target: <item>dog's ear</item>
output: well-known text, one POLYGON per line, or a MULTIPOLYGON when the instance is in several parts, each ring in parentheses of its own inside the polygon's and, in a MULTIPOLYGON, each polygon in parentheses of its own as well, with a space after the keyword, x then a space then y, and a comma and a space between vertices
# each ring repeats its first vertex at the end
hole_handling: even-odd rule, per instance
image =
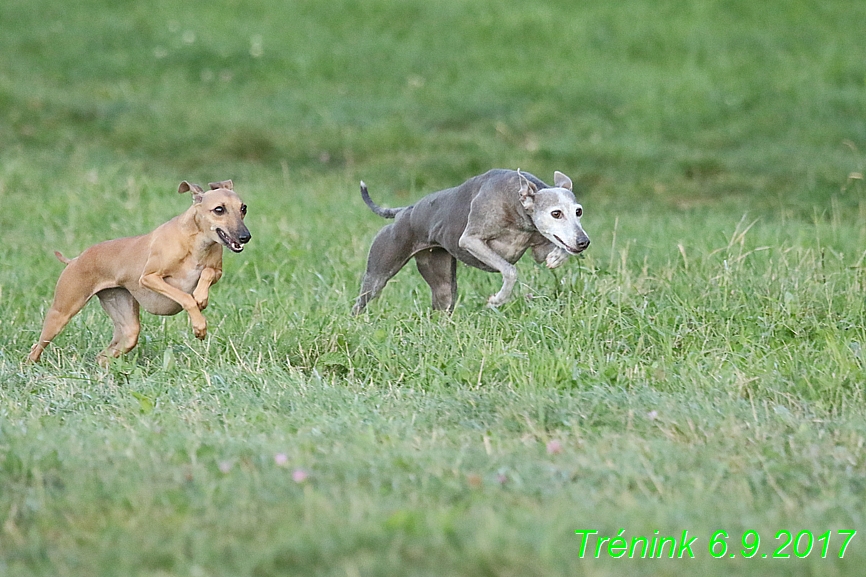
POLYGON ((184 180, 179 184, 178 192, 180 193, 193 192, 193 199, 195 203, 201 202, 204 191, 200 185, 196 184, 190 183, 184 180))
POLYGON ((573 189, 573 184, 571 179, 566 175, 558 171, 554 171, 554 183, 556 187, 563 188, 572 191, 573 189))
POLYGON ((233 190, 233 184, 232 180, 224 180, 224 181, 209 183, 210 190, 215 190, 221 188, 227 189, 229 190, 233 190))
POLYGON ((537 188, 534 184, 524 177, 518 168, 517 170, 520 186, 519 197, 521 204, 526 211, 531 213, 534 208, 534 201, 537 188))

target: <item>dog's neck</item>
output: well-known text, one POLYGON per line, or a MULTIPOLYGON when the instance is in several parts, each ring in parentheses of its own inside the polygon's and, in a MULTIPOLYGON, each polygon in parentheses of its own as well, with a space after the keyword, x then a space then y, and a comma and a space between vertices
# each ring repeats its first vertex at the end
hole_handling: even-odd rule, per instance
POLYGON ((221 250, 222 246, 208 234, 202 234, 203 230, 202 227, 207 225, 201 222, 198 210, 196 205, 192 205, 183 213, 177 217, 178 225, 185 234, 191 237, 197 237, 192 250, 198 254, 202 254, 213 249, 215 244, 221 250))
POLYGON ((521 231, 528 232, 537 232, 538 228, 533 220, 531 211, 529 211, 518 202, 515 207, 515 211, 518 217, 514 223, 521 231))

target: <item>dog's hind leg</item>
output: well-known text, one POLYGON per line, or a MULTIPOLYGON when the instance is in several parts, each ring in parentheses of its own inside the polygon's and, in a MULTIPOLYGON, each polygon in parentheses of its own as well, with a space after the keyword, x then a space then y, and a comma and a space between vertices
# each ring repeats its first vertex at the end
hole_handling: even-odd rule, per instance
POLYGON ((432 292, 432 309, 437 310, 442 310, 452 313, 455 304, 457 291, 456 272, 456 259, 444 249, 438 248, 424 249, 415 255, 417 269, 430 287, 432 292))
POLYGON ((39 339, 32 347, 28 356, 29 362, 38 362, 47 345, 58 335, 74 315, 82 309, 91 297, 93 293, 79 289, 85 282, 81 273, 75 265, 69 265, 61 274, 56 286, 54 298, 51 307, 46 315, 39 339))
POLYGON ((383 228, 374 239, 369 252, 366 270, 359 295, 352 309, 352 314, 357 315, 363 311, 368 302, 376 298, 387 283, 405 264, 412 257, 413 249, 411 238, 403 229, 402 222, 398 221, 383 228))
POLYGON ((28 356, 30 362, 38 362, 43 352, 47 346, 62 330, 73 316, 86 304, 86 300, 83 302, 73 304, 74 311, 57 309, 53 305, 46 315, 43 327, 38 341, 33 345, 28 356))
POLYGON ((107 362, 108 357, 117 357, 127 352, 136 346, 140 331, 139 304, 128 290, 119 287, 103 290, 97 293, 100 303, 106 312, 111 318, 114 324, 114 331, 112 341, 97 357, 97 362, 104 366, 107 362))

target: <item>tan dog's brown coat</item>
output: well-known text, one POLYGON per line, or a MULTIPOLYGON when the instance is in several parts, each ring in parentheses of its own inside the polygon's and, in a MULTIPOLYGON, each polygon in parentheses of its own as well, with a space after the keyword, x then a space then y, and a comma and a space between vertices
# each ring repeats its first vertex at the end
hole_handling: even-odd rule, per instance
POLYGON ((234 252, 241 252, 251 236, 243 221, 247 207, 234 191, 232 180, 209 184, 211 190, 205 191, 200 186, 183 181, 178 188, 178 193, 193 192, 193 204, 188 210, 145 235, 110 240, 91 246, 74 259, 68 259, 56 252, 57 257, 67 265, 57 281, 53 303, 46 316, 41 335, 29 354, 29 360, 36 363, 48 344, 95 294, 114 323, 113 341, 97 357, 101 365, 109 358, 129 352, 137 343, 140 330, 139 307, 155 315, 173 315, 185 309, 190 318, 195 336, 203 340, 207 331, 207 322, 201 311, 207 307, 210 286, 217 282, 222 274, 222 247, 226 246, 234 252))

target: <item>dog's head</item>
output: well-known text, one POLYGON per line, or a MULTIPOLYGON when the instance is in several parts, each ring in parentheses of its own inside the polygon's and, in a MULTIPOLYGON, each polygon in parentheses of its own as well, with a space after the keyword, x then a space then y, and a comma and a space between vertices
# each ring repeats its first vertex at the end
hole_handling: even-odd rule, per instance
POLYGON ((178 193, 192 192, 193 198, 193 204, 196 208, 196 217, 200 220, 200 229, 212 235, 212 240, 225 246, 234 252, 238 253, 242 251, 245 245, 251 238, 251 234, 244 223, 247 207, 240 198, 233 190, 233 184, 231 180, 209 183, 210 190, 205 191, 201 186, 184 181, 179 185, 178 193))
POLYGON ((518 170, 520 186, 520 203, 530 216, 537 230, 555 245, 572 254, 577 254, 585 250, 590 245, 590 240, 581 225, 582 207, 576 200, 572 190, 572 182, 569 177, 557 170, 554 174, 554 187, 540 189, 518 170))

